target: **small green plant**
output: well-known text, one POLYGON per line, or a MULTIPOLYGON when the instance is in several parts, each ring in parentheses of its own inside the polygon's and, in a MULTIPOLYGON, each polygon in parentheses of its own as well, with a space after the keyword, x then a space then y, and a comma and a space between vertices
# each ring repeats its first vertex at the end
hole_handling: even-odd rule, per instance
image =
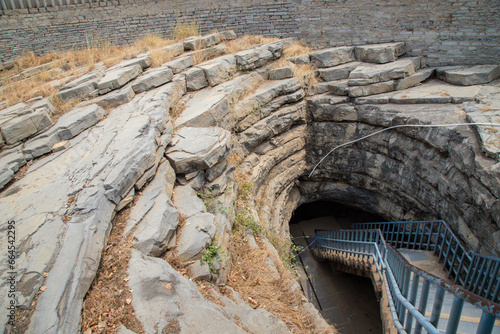
MULTIPOLYGON (((197 193, 198 197, 202 199, 208 212, 213 214, 220 213, 225 213, 228 211, 228 207, 224 207, 224 203, 220 200, 215 197, 215 191, 208 189, 203 192, 199 192, 197 193)), ((230 191, 233 189, 231 187, 227 187, 222 194, 226 192, 230 191)))
POLYGON ((201 260, 202 263, 206 263, 209 265, 210 271, 212 274, 216 274, 217 272, 213 265, 214 260, 219 262, 220 264, 225 254, 225 253, 221 247, 217 245, 217 238, 214 238, 202 257, 201 260))

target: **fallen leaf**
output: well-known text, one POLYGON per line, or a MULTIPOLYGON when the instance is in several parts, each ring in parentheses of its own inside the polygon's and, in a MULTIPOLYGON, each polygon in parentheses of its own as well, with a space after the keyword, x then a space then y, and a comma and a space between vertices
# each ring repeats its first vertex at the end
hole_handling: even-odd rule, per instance
POLYGON ((39 290, 42 292, 46 291, 47 287, 48 286, 41 286, 39 290))
POLYGON ((132 303, 132 298, 127 298, 125 301, 127 305, 130 305, 131 301, 132 303))

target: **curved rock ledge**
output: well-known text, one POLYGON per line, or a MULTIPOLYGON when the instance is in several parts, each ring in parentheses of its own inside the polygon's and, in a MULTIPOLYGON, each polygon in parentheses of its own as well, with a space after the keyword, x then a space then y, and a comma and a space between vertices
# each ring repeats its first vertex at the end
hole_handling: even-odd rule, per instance
MULTIPOLYGON (((234 35, 223 34, 194 39, 175 46, 177 58, 157 70, 142 72, 150 65, 149 55, 142 55, 113 68, 76 79, 74 87, 84 84, 104 95, 94 101, 108 99, 118 106, 106 113, 96 104, 72 111, 44 134, 29 133, 35 138, 0 151, 1 175, 0 211, 6 219, 0 225, 4 230, 7 218, 16 222, 18 308, 33 310, 28 333, 78 333, 83 300, 97 272, 115 213, 133 204, 125 233, 135 238, 128 270, 136 315, 146 333, 157 333, 174 324, 181 332, 290 332, 284 322, 263 309, 252 308, 233 291, 231 299, 216 293, 223 305, 207 301, 190 281, 160 257, 173 252, 189 264, 193 279, 203 278, 225 285, 232 265, 229 249, 238 189, 244 179, 251 194, 248 207, 253 218, 269 230, 288 237, 288 222, 294 210, 302 203, 323 199, 358 206, 393 220, 444 219, 471 248, 486 254, 500 254, 500 164, 497 128, 483 125, 440 127, 400 127, 335 150, 309 175, 313 168, 332 148, 394 125, 499 122, 500 81, 462 88, 431 78, 435 70, 426 68, 422 59, 398 59, 404 52, 403 43, 326 49, 291 59, 298 63, 312 63, 321 68, 310 74, 325 80, 313 88, 272 68, 292 40, 278 41, 214 59, 193 67, 192 55, 181 51, 207 47, 197 51, 220 55, 226 46, 217 43, 234 35), (208 247, 216 246, 228 255, 207 263, 199 261, 208 247), (15 172, 30 159, 40 156, 21 179, 11 183, 15 172), (127 89, 135 93, 119 99, 116 94, 127 89)), ((0 316, 7 320, 9 300, 5 286, 10 270, 4 257, 0 263, 0 316)), ((318 330, 332 330, 304 298, 300 305, 318 330)), ((9 122, 38 111, 34 106, 19 105, 4 112, 9 122)), ((440 73, 453 75, 453 82, 474 75, 474 70, 444 69, 440 73)), ((488 70, 486 82, 498 78, 496 67, 488 70)), ((271 275, 275 273, 276 259, 269 260, 271 275)), ((2 322, 2 332, 9 332, 9 325, 2 322)), ((5 233, 0 236, 0 243, 7 244, 5 233)), ((296 284, 291 293, 302 294, 296 284)))

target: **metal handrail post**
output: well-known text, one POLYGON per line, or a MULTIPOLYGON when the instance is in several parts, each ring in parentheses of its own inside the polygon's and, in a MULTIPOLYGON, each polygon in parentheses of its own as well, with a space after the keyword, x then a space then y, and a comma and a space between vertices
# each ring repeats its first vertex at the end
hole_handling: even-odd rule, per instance
POLYGON ((450 317, 448 321, 447 329, 446 330, 446 334, 456 334, 458 329, 459 324, 463 308, 464 303, 463 299, 456 296, 455 295, 454 299, 450 313, 450 317))

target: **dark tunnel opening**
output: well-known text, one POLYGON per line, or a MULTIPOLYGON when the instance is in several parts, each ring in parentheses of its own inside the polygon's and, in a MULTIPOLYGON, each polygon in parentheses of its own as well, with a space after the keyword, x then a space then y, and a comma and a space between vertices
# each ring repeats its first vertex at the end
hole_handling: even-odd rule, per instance
POLYGON ((342 271, 332 262, 315 258, 310 249, 312 237, 315 229, 349 229, 352 223, 386 221, 383 217, 354 207, 338 203, 326 201, 318 201, 301 205, 294 213, 290 221, 290 233, 295 244, 301 248, 297 261, 298 271, 301 277, 301 285, 307 297, 316 307, 327 321, 336 327, 341 334, 362 333, 383 333, 383 328, 380 313, 379 303, 370 278, 352 274, 342 271))

